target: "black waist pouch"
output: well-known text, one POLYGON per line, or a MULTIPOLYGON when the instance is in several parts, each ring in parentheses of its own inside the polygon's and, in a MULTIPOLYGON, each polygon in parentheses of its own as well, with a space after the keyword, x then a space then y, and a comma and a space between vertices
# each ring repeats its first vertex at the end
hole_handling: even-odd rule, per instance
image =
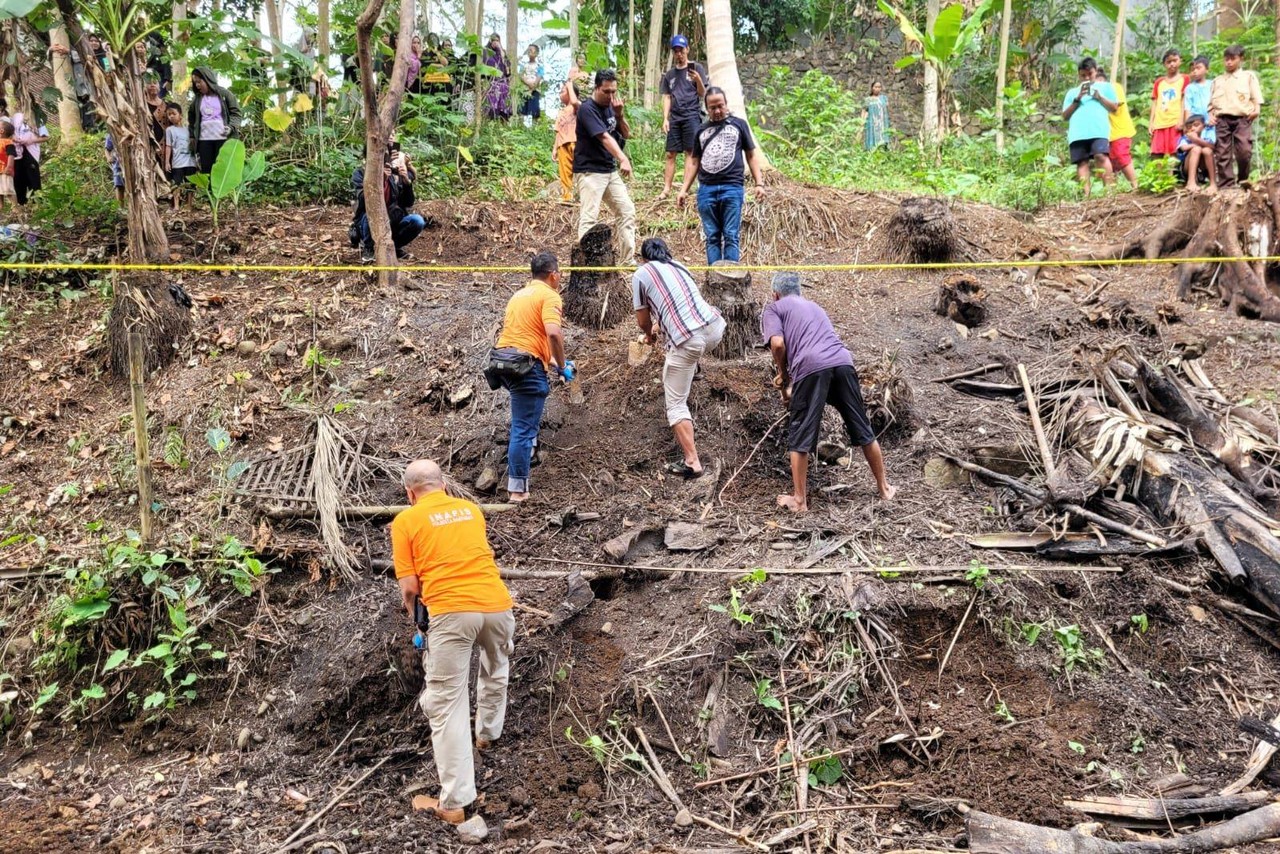
POLYGON ((514 379, 526 376, 532 372, 535 362, 535 357, 511 348, 496 348, 490 350, 486 366, 483 373, 491 390, 496 390, 502 386, 502 378, 506 377, 514 379))

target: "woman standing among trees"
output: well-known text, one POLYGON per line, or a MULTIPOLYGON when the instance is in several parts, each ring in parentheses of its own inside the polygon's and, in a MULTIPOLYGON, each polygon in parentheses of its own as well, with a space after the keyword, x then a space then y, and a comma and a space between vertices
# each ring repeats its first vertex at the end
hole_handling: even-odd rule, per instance
POLYGON ((864 134, 864 146, 866 150, 870 151, 882 146, 887 146, 889 141, 890 123, 887 102, 887 97, 883 92, 881 81, 874 81, 871 86, 869 95, 865 103, 864 112, 865 119, 864 134))
POLYGON ((510 86, 511 68, 507 52, 502 48, 499 34, 493 33, 483 51, 483 62, 500 73, 489 86, 486 104, 486 114, 488 118, 506 120, 511 117, 510 86))
POLYGON ((229 138, 238 138, 241 113, 237 99, 231 92, 217 84, 214 73, 206 66, 199 66, 192 74, 192 85, 195 95, 188 113, 190 136, 197 155, 201 173, 210 173, 224 142, 229 138))

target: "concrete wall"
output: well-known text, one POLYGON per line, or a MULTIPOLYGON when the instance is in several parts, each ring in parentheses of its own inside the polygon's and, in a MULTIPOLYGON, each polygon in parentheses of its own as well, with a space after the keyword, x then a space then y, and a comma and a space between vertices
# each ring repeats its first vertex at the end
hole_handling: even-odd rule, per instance
POLYGON ((922 83, 919 65, 896 71, 893 66, 902 56, 901 35, 896 31, 873 27, 858 35, 845 35, 787 49, 738 56, 740 78, 748 101, 758 97, 768 80, 773 66, 789 67, 798 78, 811 68, 818 68, 852 92, 860 102, 867 96, 872 82, 879 80, 888 96, 891 121, 894 128, 905 135, 918 135, 921 115, 922 83))

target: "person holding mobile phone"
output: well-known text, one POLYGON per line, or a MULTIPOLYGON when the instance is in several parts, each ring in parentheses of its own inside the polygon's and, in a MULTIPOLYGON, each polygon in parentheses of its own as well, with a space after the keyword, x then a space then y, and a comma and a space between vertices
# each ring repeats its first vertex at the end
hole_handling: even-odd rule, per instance
POLYGON ((1102 170, 1104 185, 1109 186, 1114 182, 1114 174, 1110 159, 1110 117, 1118 108, 1118 98, 1112 84, 1097 79, 1097 62, 1091 57, 1087 57, 1078 64, 1079 85, 1069 90, 1064 99, 1062 116, 1068 123, 1068 139, 1071 163, 1077 167, 1077 174, 1082 184, 1084 199, 1091 197, 1092 171, 1095 165, 1102 170))
POLYGON ((663 131, 666 135, 663 189, 658 199, 665 199, 671 195, 676 168, 676 155, 682 153, 687 156, 694 150, 695 138, 701 125, 701 106, 707 87, 711 85, 709 74, 703 64, 688 60, 689 42, 686 36, 677 34, 670 41, 674 66, 662 76, 660 84, 663 114, 663 131))

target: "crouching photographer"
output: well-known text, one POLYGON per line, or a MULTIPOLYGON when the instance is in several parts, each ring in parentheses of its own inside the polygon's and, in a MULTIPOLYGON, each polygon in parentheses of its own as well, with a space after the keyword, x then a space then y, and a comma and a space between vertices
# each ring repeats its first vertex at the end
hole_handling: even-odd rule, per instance
MULTIPOLYGON (((426 226, 424 217, 410 211, 415 203, 414 184, 416 173, 406 154, 393 141, 388 148, 383 165, 383 197, 386 203, 397 258, 404 259, 408 254, 404 247, 416 239, 426 226)), ((362 165, 353 172, 352 181, 356 196, 356 204, 350 234, 351 246, 361 245, 362 261, 367 263, 375 260, 374 247, 366 209, 364 190, 365 169, 362 165)))

